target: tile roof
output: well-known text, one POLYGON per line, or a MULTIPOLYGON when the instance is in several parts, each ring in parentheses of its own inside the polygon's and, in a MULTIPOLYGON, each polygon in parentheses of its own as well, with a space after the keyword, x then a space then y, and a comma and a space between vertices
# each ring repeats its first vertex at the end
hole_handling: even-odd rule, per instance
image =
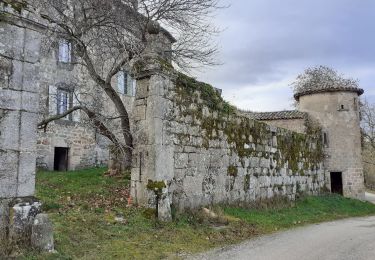
POLYGON ((357 94, 361 96, 364 92, 364 90, 360 88, 353 86, 342 86, 334 84, 316 85, 309 85, 307 84, 301 88, 297 91, 295 92, 294 97, 294 98, 298 101, 301 96, 313 94, 317 93, 330 92, 346 91, 359 93, 357 94))
POLYGON ((307 115, 307 113, 302 112, 295 110, 289 110, 291 111, 284 110, 286 111, 266 112, 243 112, 244 114, 253 119, 258 120, 274 120, 293 119, 305 119, 307 115))

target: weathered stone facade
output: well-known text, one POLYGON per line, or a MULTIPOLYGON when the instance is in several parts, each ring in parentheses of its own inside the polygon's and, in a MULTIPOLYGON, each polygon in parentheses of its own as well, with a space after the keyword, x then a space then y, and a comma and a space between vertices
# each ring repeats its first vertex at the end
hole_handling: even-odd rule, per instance
MULTIPOLYGON (((328 173, 337 172, 342 174, 343 195, 363 199, 364 197, 364 180, 362 158, 361 135, 360 124, 359 95, 358 90, 347 91, 345 90, 338 90, 334 92, 313 93, 299 97, 299 103, 298 110, 309 113, 311 117, 319 122, 326 140, 324 145, 326 157, 324 163, 326 169, 328 173)), ((329 188, 331 187, 330 183, 330 178, 327 178, 329 188)))
MULTIPOLYGON (((56 110, 58 101, 57 94, 59 89, 68 90, 71 94, 70 107, 81 103, 93 110, 99 112, 107 117, 118 117, 118 114, 113 103, 104 92, 96 84, 92 79, 85 68, 77 64, 66 63, 59 61, 59 38, 46 46, 42 46, 41 50, 39 69, 40 99, 40 108, 39 121, 58 114, 56 110)), ((37 162, 37 167, 54 171, 56 160, 56 148, 66 148, 68 156, 67 170, 73 170, 90 167, 108 165, 111 156, 108 148, 111 143, 108 139, 98 133, 82 111, 74 111, 71 116, 49 123, 47 128, 38 131, 38 140, 37 149, 38 153, 37 162)), ((123 102, 129 115, 131 125, 134 121, 133 116, 135 83, 129 73, 126 80, 128 83, 127 93, 122 93, 120 89, 116 89, 123 102)), ((151 49, 159 53, 170 53, 165 51, 165 49, 170 49, 173 40, 168 32, 163 30, 159 35, 149 35, 148 37, 153 37, 151 49)), ((119 119, 110 122, 107 126, 116 136, 119 140, 123 140, 119 119)), ((118 87, 118 78, 113 77, 111 84, 114 88, 118 87)), ((171 57, 164 57, 162 58, 168 59, 171 57)))
MULTIPOLYGON (((68 149, 67 170, 72 170, 108 164, 108 149, 106 148, 108 141, 102 140, 91 125, 85 124, 85 114, 78 110, 71 114, 71 116, 49 123, 46 129, 42 129, 38 131, 37 153, 38 151, 37 162, 38 168, 53 170, 56 158, 55 153, 56 148, 64 148, 68 149)), ((80 66, 60 62, 58 58, 58 43, 52 43, 51 46, 42 46, 41 50, 39 70, 40 76, 39 82, 40 86, 40 107, 39 122, 47 118, 57 114, 57 93, 59 89, 68 90, 72 95, 72 99, 67 106, 70 107, 79 103, 83 97, 85 103, 89 106, 95 101, 91 96, 102 94, 95 92, 95 85, 89 77, 80 66)), ((99 109, 103 107, 101 103, 97 103, 99 109)))
POLYGON ((298 193, 317 194, 325 184, 325 180, 320 132, 312 130, 308 135, 301 134, 274 127, 240 115, 221 99, 220 95, 211 87, 181 75, 168 74, 162 71, 159 65, 147 68, 143 77, 139 78, 135 104, 136 126, 141 131, 137 138, 132 175, 132 193, 141 204, 154 205, 154 190, 147 190, 147 184, 151 182, 166 182, 166 187, 163 192, 168 194, 172 205, 179 209, 195 208, 211 204, 249 202, 281 196, 286 196, 293 200, 298 193))
POLYGON ((322 138, 325 155, 324 166, 327 172, 326 180, 327 182, 327 188, 332 190, 332 174, 337 174, 340 188, 341 189, 333 191, 345 196, 364 199, 364 178, 362 160, 363 160, 362 153, 359 102, 359 96, 363 94, 363 90, 356 87, 342 87, 328 84, 296 93, 295 97, 298 102, 297 110, 293 111, 286 111, 259 113, 248 112, 244 114, 251 118, 254 118, 270 125, 279 127, 302 133, 306 133, 306 120, 311 120, 319 124, 322 129, 322 138))
POLYGON ((14 246, 19 242, 30 243, 32 221, 40 211, 40 203, 33 197, 35 189, 36 144, 37 134, 36 128, 39 110, 39 68, 40 32, 33 22, 26 18, 27 13, 20 19, 12 19, 13 15, 20 16, 15 11, 9 8, 9 16, 0 17, 2 20, 7 19, 7 23, 1 22, 0 31, 0 258, 10 250, 9 244, 14 246))
MULTIPOLYGON (((104 165, 108 165, 109 155, 108 145, 111 144, 105 137, 101 136, 87 120, 86 115, 82 112, 78 110, 73 112, 70 116, 49 123, 47 128, 38 131, 38 135, 37 152, 38 150, 37 164, 38 168, 53 170, 57 159, 55 155, 56 148, 67 148, 67 170, 73 170, 104 165)), ((40 107, 39 122, 57 114, 58 105, 57 107, 58 99, 57 94, 60 89, 65 90, 71 95, 71 99, 68 103, 67 108, 83 103, 84 105, 109 116, 115 114, 114 107, 112 103, 96 85, 82 66, 65 63, 60 62, 58 57, 58 42, 50 44, 52 46, 42 46, 42 52, 40 56, 40 60, 39 71, 40 77, 39 81, 40 85, 40 107)), ((132 102, 134 98, 132 96, 122 95, 123 102, 131 113, 132 102)))
POLYGON ((67 169, 70 170, 85 168, 95 166, 106 165, 108 160, 108 151, 106 146, 104 149, 106 154, 100 158, 100 151, 97 144, 96 137, 96 133, 94 129, 75 124, 74 123, 70 125, 70 122, 59 121, 53 124, 51 124, 46 132, 40 131, 39 133, 37 150, 38 154, 37 163, 37 167, 45 169, 54 170, 54 159, 55 147, 69 148, 68 165, 67 169))
POLYGON ((24 29, 17 26, 31 26, 27 22, 17 21, 17 25, 5 24, 0 27, 0 73, 2 76, 0 80, 0 175, 1 182, 0 191, 0 198, 23 197, 34 195, 34 183, 36 151, 36 140, 37 134, 34 126, 37 122, 39 109, 39 96, 38 89, 39 85, 37 72, 39 59, 39 54, 40 36, 37 31, 30 29, 24 29))

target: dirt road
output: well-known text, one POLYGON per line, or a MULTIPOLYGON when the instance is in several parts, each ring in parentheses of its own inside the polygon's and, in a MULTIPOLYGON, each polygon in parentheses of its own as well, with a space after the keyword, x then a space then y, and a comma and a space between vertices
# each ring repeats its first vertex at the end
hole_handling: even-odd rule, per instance
POLYGON ((251 240, 236 246, 212 251, 192 258, 190 259, 241 260, 239 259, 260 260, 270 260, 274 259, 279 260, 345 260, 375 260, 375 216, 364 218, 350 219, 319 224, 298 228, 288 231, 266 236, 251 240))

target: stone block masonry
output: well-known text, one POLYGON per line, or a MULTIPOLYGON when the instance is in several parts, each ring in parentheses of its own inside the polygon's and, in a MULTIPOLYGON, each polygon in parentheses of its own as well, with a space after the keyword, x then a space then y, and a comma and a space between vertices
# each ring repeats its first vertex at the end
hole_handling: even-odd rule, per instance
POLYGON ((214 204, 230 204, 245 203, 282 196, 294 199, 298 193, 316 194, 326 185, 322 161, 324 157, 320 135, 320 129, 309 126, 308 134, 302 134, 271 126, 242 116, 231 106, 223 100, 218 92, 210 86, 178 73, 163 70, 163 66, 155 64, 153 68, 145 68, 145 74, 138 79, 135 113, 139 115, 136 123, 137 133, 134 154, 134 165, 132 173, 132 191, 139 203, 151 206, 155 205, 154 192, 146 189, 148 180, 166 182, 166 190, 173 206, 180 210, 191 209, 214 204))
POLYGON ((327 156, 324 163, 327 172, 340 172, 342 175, 342 186, 344 196, 360 199, 364 199, 364 192, 365 192, 363 171, 360 120, 360 114, 358 102, 359 98, 358 90, 351 91, 341 91, 322 93, 315 93, 299 97, 299 111, 307 112, 313 118, 319 122, 326 137, 325 152, 327 156))
POLYGON ((55 147, 62 147, 69 148, 68 170, 74 170, 92 167, 98 165, 102 165, 107 162, 107 158, 100 159, 98 155, 98 150, 95 129, 93 129, 86 127, 82 124, 68 121, 61 120, 50 124, 47 132, 39 131, 37 145, 37 167, 50 170, 54 170, 54 163, 55 147))
POLYGON ((1 37, 0 41, 8 41, 10 37, 14 36, 13 40, 7 45, 1 43, 1 46, 7 46, 8 49, 2 49, 3 55, 0 56, 0 74, 6 75, 5 80, 1 81, 0 90, 0 194, 0 198, 28 197, 34 194, 35 165, 36 157, 36 143, 37 133, 36 128, 39 109, 39 97, 37 88, 31 89, 27 87, 24 88, 24 82, 32 82, 37 80, 36 74, 30 73, 24 68, 38 66, 38 63, 29 56, 29 52, 25 51, 28 47, 34 48, 34 44, 39 44, 38 42, 30 41, 29 37, 31 37, 27 29, 23 29, 13 26, 18 29, 8 28, 6 31, 11 33, 6 37, 1 37), (31 46, 25 45, 23 54, 18 54, 18 46, 22 42, 28 42, 31 46), (22 58, 22 64, 19 70, 14 69, 15 63, 19 62, 18 58, 22 58), (22 34, 17 31, 25 31, 22 34))
MULTIPOLYGON (((2 22, 0 28, 0 259, 4 257, 14 249, 15 245, 20 244, 26 245, 30 243, 32 223, 35 217, 40 211, 40 203, 34 198, 35 186, 37 124, 39 109, 39 94, 38 71, 39 61, 40 37, 34 25, 27 19, 20 19, 11 23, 2 22)), ((1 19, 13 18, 12 11, 1 19)))

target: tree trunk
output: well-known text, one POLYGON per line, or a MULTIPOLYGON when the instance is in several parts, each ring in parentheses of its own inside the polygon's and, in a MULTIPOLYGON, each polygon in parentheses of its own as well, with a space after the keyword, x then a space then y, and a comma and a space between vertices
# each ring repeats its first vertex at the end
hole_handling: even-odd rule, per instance
POLYGON ((120 115, 121 127, 125 143, 125 146, 123 150, 124 157, 124 165, 127 169, 131 167, 132 158, 133 140, 130 129, 130 122, 128 113, 121 99, 114 89, 110 86, 107 85, 104 89, 104 90, 113 102, 117 110, 120 115))
POLYGON ((125 143, 124 148, 124 162, 126 167, 129 168, 131 167, 132 158, 133 140, 131 133, 130 128, 129 116, 124 104, 117 92, 112 87, 110 83, 111 77, 108 77, 106 81, 101 78, 97 73, 91 60, 87 52, 87 48, 83 48, 84 52, 82 57, 85 62, 86 67, 89 73, 94 80, 104 91, 115 105, 116 109, 120 116, 121 123, 121 127, 125 143))

